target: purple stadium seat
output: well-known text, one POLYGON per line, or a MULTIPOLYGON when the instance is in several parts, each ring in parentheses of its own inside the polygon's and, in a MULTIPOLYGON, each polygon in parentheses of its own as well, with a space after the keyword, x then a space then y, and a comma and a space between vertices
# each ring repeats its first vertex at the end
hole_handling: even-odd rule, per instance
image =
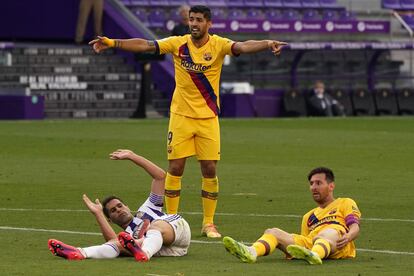
POLYGON ((225 9, 217 8, 213 8, 211 9, 212 17, 213 22, 216 19, 226 19, 227 16, 224 10, 225 9))
POLYGON ((247 14, 247 18, 252 19, 264 19, 265 17, 265 16, 261 10, 252 8, 248 10, 247 9, 246 16, 247 14))
POLYGON ((338 8, 340 7, 337 2, 337 0, 319 0, 320 4, 321 7, 326 8, 338 8))
POLYGON ((179 9, 172 9, 172 11, 170 13, 170 18, 168 18, 174 21, 177 22, 181 21, 181 17, 179 9))
POLYGON ((225 0, 209 0, 208 2, 208 6, 211 7, 225 7, 227 4, 225 0))
POLYGON ((232 20, 239 19, 245 19, 246 17, 245 13, 240 9, 230 9, 228 12, 228 18, 232 20))
POLYGON ((305 20, 320 20, 321 18, 321 16, 317 10, 313 9, 309 9, 304 11, 303 10, 302 19, 305 20))
POLYGON ((164 26, 166 19, 165 12, 162 10, 158 9, 154 9, 153 11, 152 9, 148 17, 150 27, 160 28, 164 26))
POLYGON ((302 7, 301 0, 283 0, 283 5, 284 7, 293 8, 300 8, 302 7))
POLYGON ((402 8, 401 7, 400 0, 382 0, 382 7, 386 9, 393 9, 397 10, 402 8))
POLYGON ((409 25, 411 29, 414 29, 414 17, 410 15, 404 15, 402 16, 403 20, 408 24, 406 25, 409 25))
POLYGON ((400 0, 400 2, 402 9, 414 10, 414 0, 400 0))
POLYGON ((299 11, 295 9, 286 9, 288 10, 283 10, 282 14, 282 18, 286 20, 299 20, 301 19, 301 15, 299 11))
POLYGON ((227 6, 230 7, 244 7, 244 1, 242 0, 227 0, 227 6))
POLYGON ((200 5, 206 5, 207 3, 207 1, 203 0, 188 0, 188 4, 191 6, 200 5))
POLYGON ((337 11, 336 11, 333 9, 324 9, 322 12, 322 19, 325 20, 336 20, 338 19, 338 15, 337 11))
POLYGON ((303 0, 301 1, 302 3, 302 7, 307 8, 319 8, 320 6, 319 0, 303 0))
POLYGON ((245 6, 248 7, 263 7, 263 1, 261 0, 245 0, 244 3, 245 6))
POLYGON ((150 0, 150 6, 154 7, 155 6, 159 6, 159 7, 163 6, 161 7, 169 6, 169 4, 168 0, 150 0))
POLYGON ((171 6, 180 6, 186 4, 187 4, 189 3, 185 0, 169 0, 170 7, 171 6))
POLYGON ((282 0, 264 0, 264 6, 267 7, 283 7, 283 5, 282 0))
POLYGON ((149 25, 148 20, 148 16, 147 16, 148 14, 146 10, 144 9, 135 9, 133 12, 138 19, 143 23, 144 23, 145 26, 148 26, 149 25))
POLYGON ((130 0, 130 4, 136 6, 147 6, 149 5, 149 1, 147 0, 130 0))
POLYGON ((282 19, 282 12, 280 10, 274 9, 266 9, 265 12, 265 16, 267 20, 278 20, 282 19))
POLYGON ((130 0, 121 0, 121 1, 125 6, 129 6, 130 4, 130 0))
POLYGON ((348 10, 344 10, 339 12, 339 19, 342 20, 351 20, 356 19, 356 15, 355 12, 347 11, 348 10))

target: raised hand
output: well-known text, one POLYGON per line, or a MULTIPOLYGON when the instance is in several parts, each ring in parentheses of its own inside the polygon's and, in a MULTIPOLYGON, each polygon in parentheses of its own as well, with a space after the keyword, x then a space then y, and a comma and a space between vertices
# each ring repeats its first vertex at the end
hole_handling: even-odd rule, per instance
POLYGON ((281 53, 283 46, 288 45, 288 43, 287 42, 277 41, 269 41, 268 46, 270 50, 271 48, 272 53, 277 56, 281 53))
POLYGON ((130 150, 124 149, 118 149, 110 154, 110 159, 115 160, 129 160, 134 153, 130 150))
POLYGON ((91 45, 96 53, 100 53, 102 51, 115 46, 115 41, 106 37, 104 37, 98 36, 97 39, 95 39, 89 42, 88 44, 91 45))
POLYGON ((86 194, 85 195, 84 193, 82 198, 85 204, 90 211, 91 213, 95 214, 95 215, 103 212, 103 207, 98 198, 97 200, 96 198, 95 202, 93 202, 88 198, 86 194))

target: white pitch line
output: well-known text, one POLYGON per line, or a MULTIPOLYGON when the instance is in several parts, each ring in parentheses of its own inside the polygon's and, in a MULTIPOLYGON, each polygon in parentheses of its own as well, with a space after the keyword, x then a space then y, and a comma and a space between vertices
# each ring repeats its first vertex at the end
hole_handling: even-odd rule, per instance
POLYGON ((97 236, 101 236, 101 233, 91 232, 72 231, 68 230, 59 230, 49 229, 29 228, 12 227, 6 226, 0 226, 0 230, 10 230, 27 231, 42 232, 57 233, 76 234, 86 235, 97 236))
MULTIPOLYGON (((41 209, 19 208, 0 208, 0 211, 14 211, 31 212, 35 211, 42 212, 89 212, 89 210, 73 209, 41 209)), ((230 213, 216 213, 216 215, 221 216, 237 216, 260 217, 273 217, 296 218, 303 218, 299 215, 287 214, 256 214, 252 213, 248 214, 248 213, 244 214, 230 213)), ((362 221, 369 221, 392 222, 403 222, 414 223, 414 219, 410 219, 388 218, 361 218, 362 221)), ((180 212, 180 214, 189 215, 202 215, 202 212, 180 212)))
MULTIPOLYGON (((101 236, 101 233, 93 232, 69 231, 71 230, 60 230, 32 228, 24 228, 16 227, 4 226, 0 226, 0 230, 26 231, 37 232, 57 233, 74 234, 88 235, 95 236, 101 236)), ((413 255, 414 257, 414 252, 405 252, 397 251, 385 250, 363 249, 357 249, 357 251, 366 252, 381 253, 385 254, 402 255, 413 255)), ((191 240, 191 243, 202 244, 222 244, 222 242, 220 241, 211 241, 195 240, 191 240)))
POLYGON ((366 252, 382 253, 387 254, 391 254, 408 255, 414 255, 414 252, 403 252, 387 250, 381 250, 365 249, 357 249, 357 251, 366 252))

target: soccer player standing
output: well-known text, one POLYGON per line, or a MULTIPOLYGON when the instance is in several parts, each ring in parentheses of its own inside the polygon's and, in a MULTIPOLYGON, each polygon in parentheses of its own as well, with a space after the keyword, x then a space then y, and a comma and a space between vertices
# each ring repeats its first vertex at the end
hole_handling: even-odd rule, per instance
POLYGON ((246 53, 254 53, 270 49, 275 55, 279 55, 285 42, 268 40, 237 42, 215 35, 210 35, 209 30, 212 26, 210 9, 205 6, 193 6, 189 12, 189 21, 190 35, 174 36, 159 40, 151 41, 139 38, 129 39, 110 39, 106 37, 100 37, 90 42, 96 53, 111 47, 134 52, 153 52, 157 54, 164 54, 169 53, 173 55, 175 70, 175 81, 176 85, 171 103, 167 147, 169 166, 166 178, 165 191, 166 213, 173 214, 178 212, 181 187, 181 180, 184 170, 187 157, 195 155, 200 163, 202 178, 203 223, 202 234, 214 239, 221 237, 214 223, 214 217, 217 201, 219 186, 216 170, 217 162, 220 158, 220 134, 218 116, 220 112, 219 93, 219 85, 222 66, 225 55, 237 56, 246 53))
POLYGON ((256 262, 258 256, 265 256, 273 252, 277 248, 286 253, 287 255, 297 259, 303 259, 312 264, 322 264, 322 259, 333 259, 354 258, 356 255, 356 250, 354 242, 360 232, 359 222, 361 214, 354 200, 347 198, 339 198, 335 199, 333 193, 335 187, 333 171, 322 166, 311 171, 308 176, 311 192, 314 200, 318 206, 306 213, 303 217, 300 235, 288 233, 278 228, 267 229, 264 233, 253 245, 249 247, 229 237, 224 237, 223 241, 224 245, 228 252, 237 257, 244 262, 251 263, 256 262))

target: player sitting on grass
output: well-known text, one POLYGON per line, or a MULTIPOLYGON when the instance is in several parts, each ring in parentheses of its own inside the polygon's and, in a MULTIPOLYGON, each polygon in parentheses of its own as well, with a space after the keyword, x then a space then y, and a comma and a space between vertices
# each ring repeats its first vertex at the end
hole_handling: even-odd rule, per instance
POLYGON ((149 197, 133 216, 128 206, 124 204, 122 200, 114 196, 107 197, 101 204, 97 198, 94 204, 86 195, 83 195, 83 200, 88 208, 95 217, 100 227, 102 234, 107 242, 101 245, 79 248, 64 244, 60 241, 53 239, 48 240, 49 250, 56 255, 71 260, 81 260, 87 258, 98 259, 115 258, 122 254, 131 256, 132 254, 137 261, 147 261, 153 256, 181 256, 186 255, 190 244, 191 236, 190 228, 187 222, 178 214, 168 215, 162 212, 164 193, 165 172, 160 168, 145 158, 136 154, 129 150, 118 150, 110 154, 110 159, 115 160, 129 160, 141 167, 153 178, 149 197), (124 231, 117 236, 107 219, 124 229, 124 231))
POLYGON ((354 241, 359 233, 359 221, 361 214, 355 202, 349 198, 334 198, 333 193, 335 186, 333 173, 329 168, 320 167, 313 170, 309 173, 308 178, 312 195, 314 200, 318 206, 307 213, 303 216, 301 230, 301 235, 291 234, 277 228, 267 229, 264 233, 253 245, 249 247, 229 237, 224 237, 223 242, 225 247, 228 252, 237 257, 242 261, 248 263, 252 263, 256 262, 258 256, 265 256, 273 252, 277 248, 293 258, 306 260, 309 264, 322 264, 322 259, 331 259, 354 258, 356 254, 354 241))

